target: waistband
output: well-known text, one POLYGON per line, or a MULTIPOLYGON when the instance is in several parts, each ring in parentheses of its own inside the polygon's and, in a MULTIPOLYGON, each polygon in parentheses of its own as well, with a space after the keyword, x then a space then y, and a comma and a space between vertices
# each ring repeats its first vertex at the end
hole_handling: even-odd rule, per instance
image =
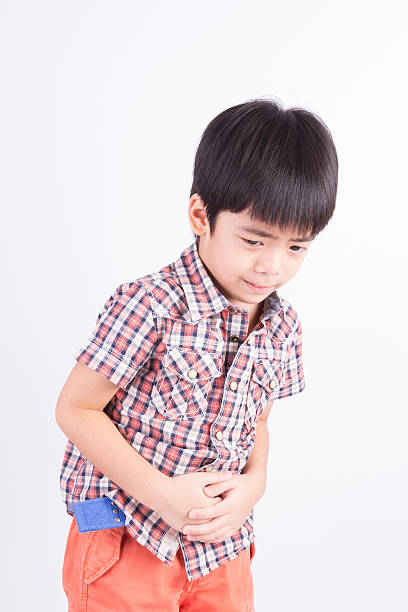
POLYGON ((99 498, 74 502, 68 502, 67 507, 68 511, 75 514, 76 522, 80 533, 124 526, 126 516, 124 512, 116 506, 116 505, 108 496, 99 498))

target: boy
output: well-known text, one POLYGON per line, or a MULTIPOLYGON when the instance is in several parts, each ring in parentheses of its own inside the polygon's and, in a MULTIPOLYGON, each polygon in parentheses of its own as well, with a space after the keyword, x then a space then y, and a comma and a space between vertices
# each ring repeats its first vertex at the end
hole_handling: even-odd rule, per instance
POLYGON ((89 341, 77 352, 77 362, 58 397, 55 419, 68 438, 60 479, 63 500, 72 519, 65 551, 62 575, 70 611, 180 610, 239 611, 254 610, 251 562, 255 551, 253 509, 265 491, 268 445, 267 418, 274 401, 304 390, 301 325, 295 309, 276 291, 297 273, 315 236, 327 225, 335 209, 338 165, 335 146, 325 124, 308 110, 294 108, 286 110, 270 99, 256 99, 228 108, 212 120, 204 132, 196 153, 188 216, 196 240, 174 261, 158 271, 118 286, 103 306, 89 341))

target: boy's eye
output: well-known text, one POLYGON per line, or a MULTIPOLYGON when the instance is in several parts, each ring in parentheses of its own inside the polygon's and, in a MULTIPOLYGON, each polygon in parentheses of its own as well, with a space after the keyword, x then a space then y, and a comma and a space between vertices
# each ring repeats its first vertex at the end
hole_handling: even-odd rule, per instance
MULTIPOLYGON (((300 253, 305 251, 307 247, 303 247, 298 245, 293 245, 289 248, 294 249, 296 250, 292 252, 300 253)), ((256 241, 247 239, 243 239, 245 242, 251 246, 257 246, 257 242, 258 243, 262 244, 261 241, 256 241)))
POLYGON ((250 244, 250 246, 254 246, 257 244, 256 243, 261 242, 259 241, 254 241, 246 239, 244 239, 246 243, 250 244), (252 243, 254 243, 256 244, 254 244, 252 243))

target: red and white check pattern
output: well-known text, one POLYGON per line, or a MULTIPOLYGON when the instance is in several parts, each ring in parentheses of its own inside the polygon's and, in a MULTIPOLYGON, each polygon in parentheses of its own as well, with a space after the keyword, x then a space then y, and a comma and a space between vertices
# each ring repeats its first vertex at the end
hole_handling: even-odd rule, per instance
MULTIPOLYGON (((268 402, 301 392, 305 387, 302 359, 302 332, 297 313, 287 301, 273 292, 265 299, 263 315, 257 325, 247 337, 249 315, 244 309, 231 304, 213 283, 204 266, 195 242, 181 252, 178 259, 159 270, 128 283, 120 284, 105 303, 89 339, 77 353, 76 359, 121 388, 104 409, 121 433, 136 450, 155 467, 171 477, 199 470, 228 470, 238 474, 247 462, 254 444, 257 422, 268 402)), ((230 560, 250 546, 254 553, 253 509, 241 527, 231 537, 220 543, 191 541, 164 521, 155 511, 139 502, 96 469, 68 439, 60 476, 61 494, 65 503, 107 496, 125 513, 127 530, 137 541, 164 562, 170 564, 181 544, 189 582, 199 578, 230 560)))

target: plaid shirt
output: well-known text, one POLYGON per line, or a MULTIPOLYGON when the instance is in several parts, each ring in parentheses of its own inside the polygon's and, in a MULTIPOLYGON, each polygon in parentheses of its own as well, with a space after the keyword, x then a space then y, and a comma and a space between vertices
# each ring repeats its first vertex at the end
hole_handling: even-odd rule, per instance
MULTIPOLYGON (((268 402, 301 392, 305 386, 303 370, 301 325, 294 308, 274 291, 265 299, 263 314, 255 328, 248 334, 249 315, 245 309, 232 305, 213 283, 204 266, 195 242, 182 252, 177 260, 132 282, 120 284, 106 302, 87 343, 77 352, 76 359, 120 387, 104 410, 127 441, 151 464, 170 477, 200 470, 227 470, 237 474, 244 468, 254 446, 257 422, 268 402)), ((239 529, 222 543, 192 541, 169 525, 152 509, 137 501, 94 467, 68 439, 60 476, 61 493, 68 513, 70 503, 107 496, 125 513, 125 528, 142 546, 170 566, 181 544, 189 582, 197 579, 236 557, 243 550, 251 546, 251 557, 255 549, 253 509, 239 529)))

